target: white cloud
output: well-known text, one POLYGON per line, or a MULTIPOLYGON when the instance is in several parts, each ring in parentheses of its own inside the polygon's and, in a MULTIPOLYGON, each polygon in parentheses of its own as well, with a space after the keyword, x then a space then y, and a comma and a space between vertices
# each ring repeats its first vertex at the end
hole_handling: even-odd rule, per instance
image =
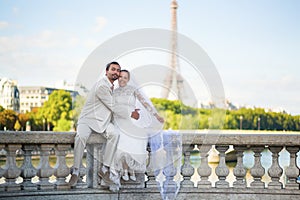
POLYGON ((30 49, 30 50, 42 48, 42 49, 46 49, 65 48, 78 46, 80 41, 77 37, 64 33, 55 32, 50 30, 45 30, 35 35, 26 36, 20 35, 4 36, 0 36, 0 53, 14 53, 17 51, 22 51, 26 49, 30 49))
POLYGON ((96 20, 96 24, 93 30, 96 32, 100 32, 107 23, 107 20, 103 17, 97 17, 96 20))
POLYGON ((5 21, 0 21, 0 29, 2 29, 8 27, 9 23, 5 21))
POLYGON ((24 85, 48 84, 57 80, 64 79, 71 81, 77 76, 77 71, 84 59, 82 57, 80 52, 82 48, 76 48, 81 46, 80 39, 74 35, 63 32, 57 32, 50 30, 45 30, 33 35, 20 35, 0 36, 0 76, 14 78, 24 85))

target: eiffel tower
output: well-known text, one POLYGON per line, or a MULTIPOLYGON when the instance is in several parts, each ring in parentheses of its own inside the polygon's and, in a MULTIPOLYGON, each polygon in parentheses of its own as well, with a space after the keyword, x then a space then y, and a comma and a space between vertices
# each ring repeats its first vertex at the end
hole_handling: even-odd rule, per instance
POLYGON ((181 75, 180 74, 180 68, 177 53, 178 48, 177 47, 177 11, 178 5, 176 0, 172 0, 171 5, 171 31, 172 29, 171 36, 171 54, 170 65, 171 69, 168 73, 164 81, 164 85, 165 87, 162 92, 162 98, 168 99, 170 96, 171 92, 174 92, 178 99, 182 101, 183 95, 182 96, 183 84, 183 79, 181 75))

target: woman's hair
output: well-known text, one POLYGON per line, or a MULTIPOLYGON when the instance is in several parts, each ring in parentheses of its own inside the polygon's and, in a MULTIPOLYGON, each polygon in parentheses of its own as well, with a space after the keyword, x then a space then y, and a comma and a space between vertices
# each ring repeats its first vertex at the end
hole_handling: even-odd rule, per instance
POLYGON ((126 72, 128 75, 128 80, 130 80, 130 72, 128 70, 124 69, 123 69, 119 72, 121 73, 122 72, 126 72))

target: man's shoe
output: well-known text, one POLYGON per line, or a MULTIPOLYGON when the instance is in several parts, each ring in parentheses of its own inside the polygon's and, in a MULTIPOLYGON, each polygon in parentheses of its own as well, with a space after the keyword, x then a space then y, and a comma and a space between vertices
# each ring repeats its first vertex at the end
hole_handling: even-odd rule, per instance
POLYGON ((104 189, 105 187, 105 189, 109 189, 110 185, 111 184, 109 184, 102 179, 99 181, 99 185, 104 189))
POLYGON ((70 177, 69 185, 73 187, 74 186, 77 184, 79 178, 78 175, 72 174, 71 179, 70 177))
POLYGON ((112 182, 109 177, 109 173, 103 173, 103 171, 101 170, 99 170, 98 175, 101 179, 102 180, 107 184, 112 184, 112 182))

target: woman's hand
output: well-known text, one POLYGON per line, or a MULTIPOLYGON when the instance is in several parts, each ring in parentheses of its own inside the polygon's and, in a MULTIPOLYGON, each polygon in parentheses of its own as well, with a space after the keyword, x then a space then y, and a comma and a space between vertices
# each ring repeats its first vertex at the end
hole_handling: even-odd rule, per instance
POLYGON ((141 115, 137 112, 141 109, 135 109, 131 114, 131 118, 136 119, 134 120, 138 120, 140 116, 141 115))

